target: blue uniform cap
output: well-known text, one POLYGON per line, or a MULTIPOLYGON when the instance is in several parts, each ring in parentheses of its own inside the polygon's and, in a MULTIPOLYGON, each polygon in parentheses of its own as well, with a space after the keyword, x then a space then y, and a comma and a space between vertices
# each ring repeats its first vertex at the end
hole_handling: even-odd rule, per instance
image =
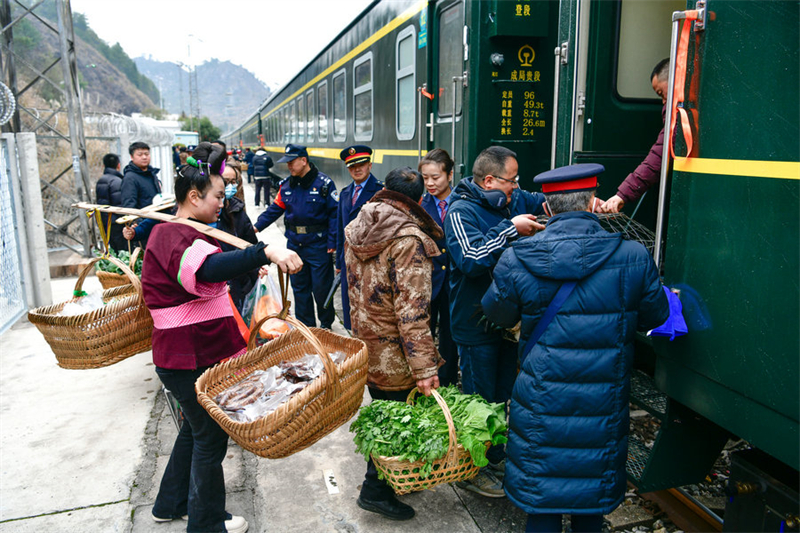
POLYGON ((593 163, 572 165, 551 170, 537 175, 534 179, 534 183, 542 185, 542 191, 546 194, 575 192, 596 189, 598 185, 597 175, 605 171, 604 165, 593 163))
POLYGON ((357 164, 370 161, 373 151, 369 146, 363 145, 354 145, 343 149, 340 153, 340 157, 345 163, 347 167, 357 164))
POLYGON ((284 156, 277 163, 285 163, 293 160, 299 157, 304 157, 308 158, 308 154, 305 146, 292 144, 287 144, 285 149, 284 156))

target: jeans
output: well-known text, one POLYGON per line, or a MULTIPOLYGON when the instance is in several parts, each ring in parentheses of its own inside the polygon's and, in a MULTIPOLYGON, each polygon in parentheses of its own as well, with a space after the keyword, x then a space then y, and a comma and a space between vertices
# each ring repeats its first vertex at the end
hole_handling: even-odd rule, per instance
MULTIPOLYGON (((384 501, 395 497, 394 491, 385 481, 378 478, 378 472, 371 458, 368 461, 367 471, 365 477, 360 493, 361 498, 372 501, 384 501)), ((370 395, 373 400, 388 400, 405 402, 411 389, 402 391, 385 391, 369 387, 368 388, 370 395)))
POLYGON ((434 335, 438 326, 438 351, 446 363, 438 369, 438 376, 442 387, 458 383, 459 355, 451 335, 451 331, 449 301, 449 295, 443 288, 431 303, 431 331, 434 335))
MULTIPOLYGON (((470 346, 458 345, 458 350, 462 375, 462 389, 465 394, 478 394, 489 402, 506 404, 510 398, 517 373, 517 344, 504 339, 494 344, 485 344, 470 346)), ((487 458, 493 463, 497 463, 505 459, 505 446, 501 444, 490 447, 487 453, 487 458)))
POLYGON ((266 206, 270 205, 270 189, 271 187, 269 178, 264 177, 262 178, 255 178, 255 204, 258 205, 260 204, 266 206), (262 190, 264 191, 263 193, 264 199, 262 204, 261 200, 262 190))
POLYGON ((162 382, 180 403, 185 419, 176 439, 152 512, 154 516, 161 518, 178 518, 188 513, 187 532, 226 532, 224 524, 227 516, 225 509, 226 497, 222 462, 227 452, 228 435, 197 401, 194 383, 206 368, 194 370, 173 370, 156 367, 156 372, 162 382))
POLYGON ((326 309, 324 303, 333 283, 334 272, 331 254, 327 252, 326 243, 321 243, 308 246, 298 246, 289 241, 287 247, 291 250, 296 251, 302 260, 304 265, 300 272, 290 275, 294 298, 294 310, 296 318, 309 327, 316 327, 314 304, 316 303, 316 314, 319 318, 321 328, 331 328, 335 317, 335 312, 333 306, 326 309))
MULTIPOLYGON (((562 514, 529 514, 526 526, 525 533, 562 533, 562 514)), ((603 515, 598 514, 596 515, 571 515, 571 524, 573 533, 600 533, 603 525, 603 515)))

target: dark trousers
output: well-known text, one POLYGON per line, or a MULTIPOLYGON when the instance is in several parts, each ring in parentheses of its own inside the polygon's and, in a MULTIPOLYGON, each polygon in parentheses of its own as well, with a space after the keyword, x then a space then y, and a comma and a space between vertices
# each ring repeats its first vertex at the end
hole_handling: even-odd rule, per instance
MULTIPOLYGON (((395 496, 394 490, 383 480, 379 479, 377 470, 371 457, 368 462, 366 475, 360 493, 360 497, 373 501, 385 501, 395 496)), ((385 391, 378 389, 367 387, 372 400, 387 400, 405 402, 411 389, 400 391, 385 391)))
POLYGON ((266 177, 260 177, 255 179, 255 205, 261 205, 268 206, 270 202, 270 186, 271 188, 270 180, 266 177), (262 191, 263 190, 263 195, 263 202, 261 201, 262 191))
POLYGON ((446 363, 438 369, 438 376, 442 387, 452 384, 457 384, 458 380, 459 358, 457 349, 452 339, 451 332, 450 309, 449 294, 444 290, 440 290, 439 294, 431 303, 431 333, 436 336, 436 330, 438 325, 438 349, 440 354, 446 363))
MULTIPOLYGON (((463 392, 467 394, 478 394, 489 402, 505 404, 510 398, 517 372, 517 344, 504 339, 496 343, 471 346, 458 345, 458 350, 462 375, 462 384, 463 392)), ((505 458, 505 448, 503 444, 491 446, 487 453, 487 458, 493 463, 497 463, 505 458)))
MULTIPOLYGON (((529 514, 526 526, 525 533, 562 533, 562 514, 529 514)), ((600 533, 603 523, 603 516, 599 514, 597 515, 571 515, 571 528, 573 533, 600 533)))
POLYGON ((333 306, 325 309, 324 304, 333 282, 333 270, 332 255, 327 252, 326 243, 321 243, 309 246, 302 246, 296 245, 289 241, 287 247, 297 252, 303 262, 303 267, 301 271, 290 276, 294 297, 294 313, 297 319, 309 327, 316 327, 316 323, 314 305, 316 301, 316 314, 319 318, 320 327, 330 328, 336 315, 333 306))
MULTIPOLYGON (((247 174, 248 182, 248 183, 252 183, 253 181, 253 175, 252 171, 249 170, 247 174)), ((249 164, 248 166, 250 166, 249 164)))
POLYGON ((224 532, 226 515, 225 507, 226 499, 222 462, 227 451, 228 436, 197 401, 194 384, 205 368, 194 370, 171 370, 157 367, 156 371, 161 381, 180 403, 185 419, 176 439, 160 487, 152 512, 154 516, 162 518, 178 518, 188 513, 187 532, 224 532))

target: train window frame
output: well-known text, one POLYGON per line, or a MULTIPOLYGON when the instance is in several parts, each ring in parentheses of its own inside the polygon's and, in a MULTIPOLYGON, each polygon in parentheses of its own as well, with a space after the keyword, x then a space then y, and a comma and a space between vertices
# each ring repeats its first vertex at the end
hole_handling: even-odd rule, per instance
POLYGON ((305 102, 304 95, 299 95, 295 100, 297 112, 297 124, 298 128, 297 143, 302 145, 306 145, 305 138, 306 140, 305 132, 306 128, 305 125, 306 120, 305 119, 305 102))
POLYGON ((328 86, 327 80, 325 80, 316 85, 316 92, 317 96, 316 100, 317 106, 317 135, 319 142, 328 142, 328 127, 329 123, 328 119, 329 115, 328 86), (320 102, 324 100, 324 112, 323 110, 323 106, 320 106, 320 102), (324 124, 324 131, 323 128, 323 122, 324 124))
POLYGON ((337 72, 332 77, 332 103, 331 116, 333 125, 332 130, 332 137, 334 141, 346 141, 347 135, 347 109, 346 86, 347 77, 346 76, 346 69, 343 68, 337 72), (343 127, 344 133, 341 135, 337 135, 336 121, 337 117, 336 110, 336 82, 340 77, 342 81, 342 90, 344 94, 342 100, 344 107, 342 114, 343 127))
POLYGON ((316 137, 315 134, 316 127, 315 126, 315 120, 316 116, 314 87, 305 92, 306 108, 306 138, 308 143, 314 142, 316 137))
POLYGON ((297 110, 296 103, 293 99, 288 105, 289 112, 290 130, 290 135, 291 143, 297 143, 298 134, 297 119, 297 110))
POLYGON ((353 99, 352 103, 353 115, 353 128, 354 139, 358 141, 372 141, 374 134, 374 104, 373 77, 374 73, 373 64, 373 55, 372 51, 368 51, 353 62, 352 74, 353 82, 353 99), (369 91, 369 128, 368 132, 358 132, 358 122, 356 101, 358 97, 369 91), (356 86, 356 74, 360 66, 369 61, 369 82, 360 86, 356 86))
MULTIPOLYGON (((440 96, 437 100, 437 121, 442 123, 453 122, 452 101, 444 95, 445 89, 442 87, 441 40, 444 34, 441 28, 441 22, 444 14, 449 11, 457 8, 461 10, 461 15, 460 20, 455 23, 458 29, 458 33, 459 37, 457 46, 458 52, 455 57, 461 58, 460 68, 455 70, 458 76, 462 75, 464 67, 463 36, 465 21, 466 7, 462 1, 455 1, 450 4, 439 7, 436 16, 436 22, 439 27, 437 41, 437 55, 436 59, 437 83, 440 96), (443 110, 442 102, 445 102, 443 110)), ((457 109, 455 115, 455 120, 462 116, 464 111, 464 93, 457 93, 457 109)), ((448 81, 444 84, 452 88, 452 83, 448 81)))
POLYGON ((282 107, 281 111, 283 118, 283 144, 287 144, 291 143, 291 137, 290 116, 288 111, 288 107, 282 107))
POLYGON ((416 134, 417 112, 417 101, 415 91, 412 91, 411 101, 412 109, 411 132, 405 133, 400 131, 400 110, 401 106, 400 95, 400 80, 411 77, 412 89, 416 89, 416 27, 411 23, 410 25, 398 33, 395 45, 395 129, 397 140, 410 140, 414 138, 416 134), (410 65, 400 69, 400 43, 406 40, 410 40, 412 50, 411 57, 412 61, 410 65))

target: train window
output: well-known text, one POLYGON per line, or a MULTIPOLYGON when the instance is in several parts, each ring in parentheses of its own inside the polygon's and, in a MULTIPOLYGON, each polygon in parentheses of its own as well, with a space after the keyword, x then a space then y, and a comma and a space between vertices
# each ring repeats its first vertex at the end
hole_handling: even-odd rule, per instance
POLYGON ((297 110, 295 102, 290 102, 289 107, 290 124, 291 138, 291 142, 296 144, 298 136, 298 131, 297 110))
MULTIPOLYGON (((460 1, 439 12, 439 73, 438 77, 439 95, 438 116, 443 117, 453 116, 453 77, 462 76, 463 72, 463 5, 460 1)), ((461 113, 462 99, 462 90, 455 91, 456 116, 461 113)))
POLYGON ((408 140, 414 138, 416 121, 415 80, 415 27, 410 25, 398 34, 396 46, 396 108, 395 112, 396 122, 396 133, 398 140, 408 140))
POLYGON ((312 89, 307 91, 305 96, 306 100, 306 104, 307 120, 306 124, 307 132, 307 140, 309 143, 314 141, 314 119, 315 115, 314 106, 314 90, 312 89))
POLYGON ((345 71, 343 69, 333 76, 333 112, 332 116, 333 126, 333 139, 336 141, 344 141, 346 138, 346 106, 345 83, 345 71))
POLYGON ((296 99, 296 103, 298 112, 298 143, 303 144, 305 143, 305 124, 306 120, 305 115, 305 104, 304 98, 305 97, 301 96, 296 99))
POLYGON ((290 116, 287 108, 283 108, 282 112, 283 118, 283 139, 284 137, 283 143, 287 144, 291 142, 291 135, 290 116))
POLYGON ((683 0, 622 0, 621 5, 616 84, 617 93, 624 98, 637 98, 658 99, 657 95, 653 92, 650 80, 647 77, 660 60, 669 56, 669 49, 671 37, 671 16, 674 11, 683 11, 687 3, 683 0))
POLYGON ((328 136, 328 109, 327 86, 327 82, 323 81, 317 86, 318 120, 318 131, 319 141, 323 142, 327 142, 328 136))
POLYGON ((354 127, 354 139, 362 141, 368 141, 372 139, 373 133, 373 102, 372 79, 372 52, 369 52, 354 62, 353 75, 354 127))

